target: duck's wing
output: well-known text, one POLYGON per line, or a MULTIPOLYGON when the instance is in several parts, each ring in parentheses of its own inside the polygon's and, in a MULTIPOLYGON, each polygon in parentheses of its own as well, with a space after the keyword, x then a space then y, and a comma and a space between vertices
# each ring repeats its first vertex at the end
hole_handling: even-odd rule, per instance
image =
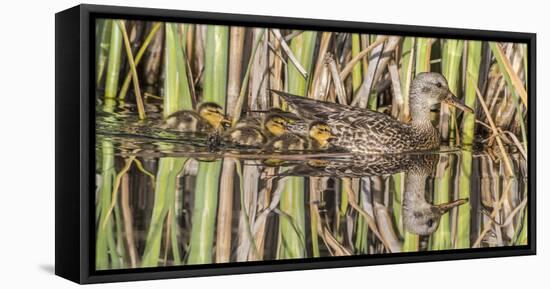
POLYGON ((300 115, 305 118, 310 119, 326 120, 332 115, 341 113, 352 112, 360 112, 365 110, 355 107, 338 104, 329 102, 314 100, 284 92, 276 90, 269 90, 280 96, 300 115))
POLYGON ((397 122, 390 116, 383 113, 371 110, 329 102, 314 100, 280 91, 274 90, 270 90, 279 95, 299 114, 304 118, 314 120, 333 121, 337 120, 348 124, 355 127, 368 127, 370 123, 374 120, 391 123, 397 122))

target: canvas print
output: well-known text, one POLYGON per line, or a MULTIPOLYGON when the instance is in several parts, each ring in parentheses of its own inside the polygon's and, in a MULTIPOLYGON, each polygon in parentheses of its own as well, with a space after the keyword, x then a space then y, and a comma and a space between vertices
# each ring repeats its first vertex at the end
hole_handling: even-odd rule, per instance
POLYGON ((94 236, 95 270, 236 263, 258 261, 285 262, 298 259, 335 258, 418 252, 519 246, 527 244, 528 192, 527 188, 528 94, 528 44, 475 40, 325 31, 162 22, 120 19, 95 19, 95 133, 96 177, 94 236))

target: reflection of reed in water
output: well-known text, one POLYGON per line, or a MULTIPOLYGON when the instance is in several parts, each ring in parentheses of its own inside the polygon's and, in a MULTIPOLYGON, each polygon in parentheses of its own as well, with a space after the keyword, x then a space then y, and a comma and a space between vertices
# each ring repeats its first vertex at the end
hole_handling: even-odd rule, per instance
MULTIPOLYGON (((457 153, 378 156, 367 156, 349 159, 341 158, 332 159, 328 158, 285 163, 281 166, 264 166, 261 160, 226 158, 221 162, 235 167, 235 177, 231 180, 223 180, 218 203, 218 214, 222 208, 226 213, 218 216, 215 229, 216 239, 211 250, 214 262, 225 262, 280 259, 276 251, 281 241, 278 237, 281 219, 289 223, 289 230, 304 240, 297 244, 306 256, 340 256, 356 254, 374 254, 405 251, 405 232, 419 237, 418 250, 452 249, 457 247, 457 226, 466 227, 472 234, 462 241, 469 247, 501 246, 520 243, 522 239, 526 199, 524 195, 525 185, 521 178, 509 180, 498 177, 502 167, 494 163, 487 154, 473 154, 472 193, 467 208, 471 208, 471 218, 457 219, 457 210, 449 210, 465 201, 457 200, 458 192, 451 184, 448 192, 451 203, 434 205, 432 199, 440 175, 434 175, 435 168, 445 163, 445 158, 454 158, 458 166, 450 167, 450 180, 457 180, 455 169, 460 166, 461 154, 457 153), (301 196, 305 209, 305 229, 300 228, 280 204, 283 191, 290 177, 305 177, 305 189, 301 196), (451 242, 444 246, 434 244, 436 236, 433 231, 448 234, 451 242), (403 175, 403 193, 388 177, 403 175), (221 200, 229 198, 235 200, 229 209, 221 200), (398 227, 402 221, 404 233, 398 227), (380 167, 386 168, 381 172, 375 171, 380 167)), ((126 159, 125 163, 138 160, 128 171, 122 168, 119 175, 123 177, 122 190, 113 200, 122 205, 124 222, 117 225, 127 253, 119 258, 123 266, 142 266, 187 264, 195 219, 191 216, 201 214, 202 209, 193 204, 202 195, 195 187, 205 180, 198 178, 197 169, 203 161, 191 158, 173 176, 172 190, 175 194, 175 199, 171 197, 165 201, 173 203, 165 221, 155 224, 158 239, 149 240, 144 233, 150 232, 153 224, 149 217, 156 204, 151 198, 149 177, 138 167, 145 166, 145 171, 153 171, 161 162, 156 158, 139 155, 139 150, 115 156, 116 162, 126 159), (149 248, 155 248, 155 256, 160 257, 160 262, 148 257, 149 248)), ((513 157, 513 162, 519 176, 525 175, 524 162, 520 157, 513 157)), ((108 230, 108 226, 99 226, 98 230, 108 230)), ((161 158, 163 166, 167 158, 161 158)))

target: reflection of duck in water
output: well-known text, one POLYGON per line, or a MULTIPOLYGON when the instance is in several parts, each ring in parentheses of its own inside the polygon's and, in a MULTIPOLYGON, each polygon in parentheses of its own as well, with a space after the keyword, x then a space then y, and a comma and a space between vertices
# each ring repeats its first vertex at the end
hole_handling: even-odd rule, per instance
POLYGON ((392 153, 398 153, 433 149, 439 147, 439 132, 432 124, 430 118, 430 110, 432 106, 444 102, 465 110, 472 112, 472 110, 460 103, 456 97, 450 92, 446 79, 439 73, 419 73, 412 82, 410 90, 410 107, 412 120, 410 124, 402 123, 388 115, 370 110, 328 102, 317 101, 277 91, 272 91, 283 97, 300 116, 307 120, 323 120, 333 129, 335 138, 334 145, 352 152, 369 154, 392 153))
POLYGON ((432 174, 438 159, 438 154, 395 154, 391 155, 357 155, 352 158, 335 160, 313 160, 293 166, 279 176, 292 176, 343 177, 355 177, 386 176, 401 172, 406 172, 405 189, 403 199, 403 225, 410 232, 421 235, 430 235, 438 228, 440 217, 451 209, 467 202, 467 199, 460 199, 445 204, 433 205, 426 201, 425 195, 427 178, 432 174))
POLYGON ((427 202, 425 196, 426 188, 426 180, 432 172, 436 161, 432 161, 431 166, 426 166, 410 167, 406 173, 405 188, 403 199, 402 215, 404 228, 410 232, 420 235, 430 235, 438 228, 441 216, 448 212, 453 208, 468 202, 468 199, 461 199, 438 205, 434 205, 427 202))
POLYGON ((210 102, 205 102, 198 106, 197 112, 190 110, 182 110, 175 112, 166 118, 164 125, 161 127, 164 129, 170 129, 182 132, 195 132, 218 133, 223 131, 223 126, 229 123, 225 116, 224 110, 218 104, 210 102))

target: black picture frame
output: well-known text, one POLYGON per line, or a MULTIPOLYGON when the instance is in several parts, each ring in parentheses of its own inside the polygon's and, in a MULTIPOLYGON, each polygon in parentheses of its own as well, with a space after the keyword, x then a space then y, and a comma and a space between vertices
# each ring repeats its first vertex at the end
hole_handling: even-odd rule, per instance
POLYGON ((78 283, 93 283, 233 274, 374 265, 528 255, 536 254, 536 108, 536 33, 526 33, 387 24, 261 16, 125 7, 90 5, 83 4, 57 13, 55 19, 55 107, 56 139, 55 252, 55 274, 78 283), (94 38, 94 20, 99 17, 150 20, 211 24, 289 28, 297 29, 436 37, 518 42, 527 43, 529 68, 528 101, 531 108, 528 113, 528 165, 529 173, 528 188, 530 195, 528 203, 528 245, 522 246, 405 253, 395 253, 383 255, 359 256, 217 264, 98 271, 94 269, 95 232, 93 224, 94 192, 94 156, 95 135, 93 86, 94 38))

